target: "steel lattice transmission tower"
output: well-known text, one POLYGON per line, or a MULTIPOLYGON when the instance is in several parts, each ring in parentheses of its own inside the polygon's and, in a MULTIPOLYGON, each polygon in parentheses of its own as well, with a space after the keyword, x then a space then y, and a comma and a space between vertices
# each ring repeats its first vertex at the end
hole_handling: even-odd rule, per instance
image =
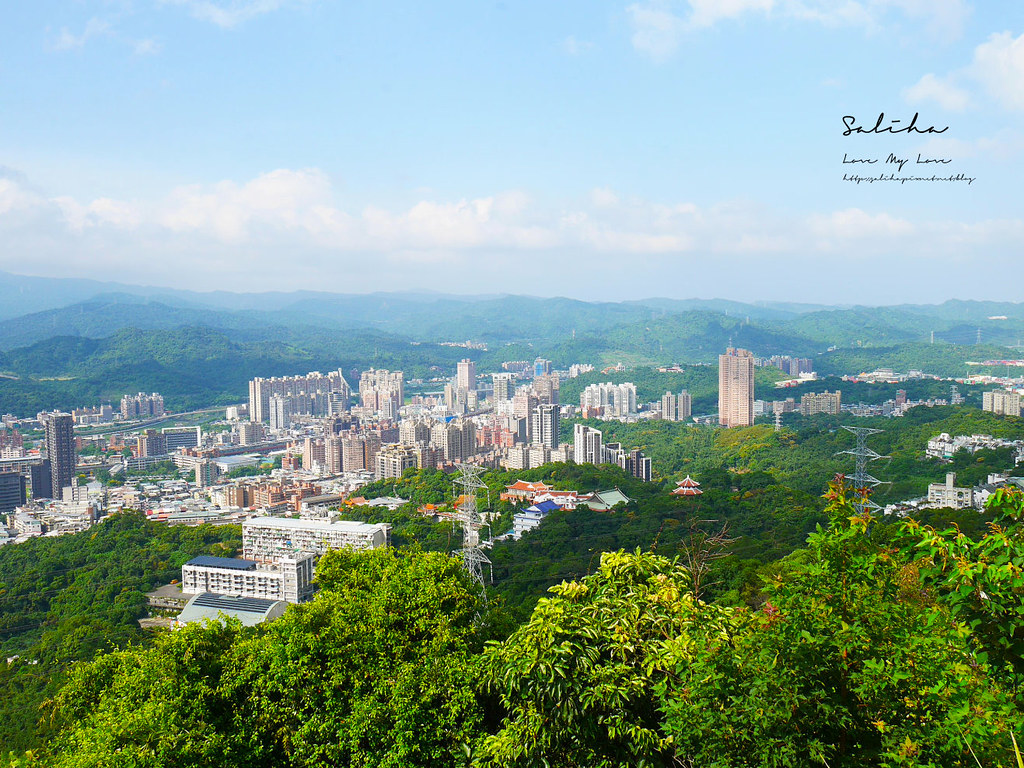
MULTIPOLYGON (((869 461, 888 458, 867 447, 866 442, 868 436, 883 432, 883 430, 863 427, 855 427, 845 426, 842 428, 856 435, 856 445, 855 449, 838 452, 840 454, 851 455, 855 457, 855 471, 852 477, 852 481, 855 489, 872 489, 883 482, 867 473, 867 465, 869 461)), ((860 514, 865 510, 876 510, 881 508, 869 498, 854 503, 857 510, 860 514)))
POLYGON ((456 517, 462 526, 463 536, 463 545, 460 551, 464 566, 474 580, 483 586, 491 581, 491 562, 481 547, 481 531, 484 526, 477 508, 477 491, 488 488, 480 477, 485 467, 456 463, 459 474, 452 484, 461 488, 460 500, 456 512, 456 517), (487 581, 484 576, 485 566, 487 570, 487 581))

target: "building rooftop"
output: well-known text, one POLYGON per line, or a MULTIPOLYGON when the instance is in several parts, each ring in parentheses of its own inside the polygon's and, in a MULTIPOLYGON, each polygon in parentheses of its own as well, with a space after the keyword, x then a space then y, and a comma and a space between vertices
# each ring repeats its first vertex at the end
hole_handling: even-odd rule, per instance
POLYGON ((254 626, 284 613, 286 602, 258 598, 236 597, 205 592, 193 596, 176 619, 179 624, 201 621, 206 619, 221 620, 225 617, 238 619, 244 626, 254 626))
POLYGON ((328 531, 346 529, 353 532, 368 532, 377 529, 384 524, 373 524, 355 521, 334 521, 271 517, 259 517, 245 520, 242 525, 257 525, 276 528, 299 530, 317 529, 328 531))
POLYGON ((547 500, 535 504, 525 509, 526 512, 537 512, 542 514, 546 514, 561 509, 560 505, 555 502, 556 501, 547 500))
POLYGON ((228 558, 202 555, 196 557, 189 561, 186 565, 191 565, 215 568, 223 568, 237 570, 254 570, 258 564, 255 561, 238 558, 228 558))

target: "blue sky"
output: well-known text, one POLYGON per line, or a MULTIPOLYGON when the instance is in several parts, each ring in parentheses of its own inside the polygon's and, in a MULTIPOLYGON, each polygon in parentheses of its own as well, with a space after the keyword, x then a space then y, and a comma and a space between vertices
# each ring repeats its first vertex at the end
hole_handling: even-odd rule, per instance
POLYGON ((635 2, 338 2, 327 0, 38 0, 7 4, 0 14, 0 269, 28 274, 86 276, 191 288, 250 290, 315 288, 348 292, 419 289, 466 293, 497 291, 603 299, 655 296, 883 303, 969 298, 1020 299, 1024 211, 1020 195, 1024 129, 1024 4, 935 0, 647 0, 635 2), (889 152, 913 159, 900 176, 918 175, 916 155, 951 160, 924 175, 964 175, 974 182, 845 183, 842 174, 878 175, 889 152), (879 115, 950 129, 937 136, 879 135, 842 136, 844 114, 870 127, 879 115), (873 166, 843 166, 843 155, 881 160, 873 166))

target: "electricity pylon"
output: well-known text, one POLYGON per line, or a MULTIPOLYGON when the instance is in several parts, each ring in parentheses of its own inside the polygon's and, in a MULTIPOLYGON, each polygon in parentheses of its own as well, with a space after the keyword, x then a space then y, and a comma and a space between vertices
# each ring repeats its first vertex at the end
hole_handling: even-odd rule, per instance
POLYGON ((480 477, 485 467, 459 463, 455 466, 460 472, 452 484, 461 487, 460 499, 456 512, 456 519, 460 522, 463 533, 463 540, 460 552, 464 566, 472 578, 483 587, 491 580, 491 562, 481 547, 480 533, 483 526, 477 507, 477 492, 481 489, 486 489, 486 485, 480 477), (484 573, 485 566, 488 570, 486 583, 484 573))
MULTIPOLYGON (((852 479, 855 490, 870 490, 883 482, 867 473, 867 462, 890 457, 882 455, 867 447, 866 440, 869 435, 880 433, 884 430, 861 427, 855 427, 846 426, 842 428, 856 435, 856 445, 855 449, 838 452, 842 454, 855 456, 855 470, 852 479)), ((858 513, 862 513, 866 510, 879 510, 879 506, 869 498, 859 499, 855 504, 858 513)))

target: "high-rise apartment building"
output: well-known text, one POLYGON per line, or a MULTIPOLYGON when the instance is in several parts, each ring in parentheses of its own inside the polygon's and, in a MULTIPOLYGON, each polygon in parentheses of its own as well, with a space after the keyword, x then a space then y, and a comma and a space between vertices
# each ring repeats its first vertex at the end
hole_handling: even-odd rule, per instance
POLYGON ((254 445, 262 441, 262 423, 251 421, 241 422, 237 425, 238 442, 242 446, 254 445))
POLYGON ((60 498, 63 488, 70 486, 76 467, 76 454, 73 427, 73 415, 55 411, 44 415, 43 419, 47 454, 51 470, 51 493, 54 498, 60 498))
POLYGON ((326 464, 326 447, 325 440, 321 438, 317 438, 307 437, 303 442, 302 465, 303 469, 307 470, 311 470, 317 467, 323 469, 326 464))
POLYGON ((323 375, 319 372, 311 372, 303 376, 256 378, 249 382, 249 416, 252 421, 266 423, 270 418, 270 399, 275 396, 289 399, 289 412, 296 416, 320 417, 342 413, 351 395, 349 386, 340 369, 323 375))
POLYGON ((620 384, 607 382, 590 385, 584 389, 580 396, 580 406, 585 416, 589 413, 596 413, 613 418, 624 418, 635 415, 637 411, 637 403, 636 388, 633 383, 627 382, 620 384))
POLYGON ((399 425, 399 442, 404 445, 411 446, 430 443, 431 435, 432 422, 422 419, 403 419, 399 425))
POLYGON ((10 513, 17 507, 26 503, 27 487, 26 479, 21 472, 0 472, 0 514, 10 513))
POLYGON ((494 392, 493 398, 494 402, 511 400, 514 393, 514 374, 507 373, 498 373, 492 374, 494 392))
POLYGON ((450 462, 465 460, 476 453, 476 428, 472 420, 466 419, 456 419, 446 424, 439 422, 432 427, 431 446, 443 453, 443 459, 450 462))
POLYGON ((419 453, 418 447, 398 444, 389 444, 382 447, 375 460, 375 479, 400 478, 407 469, 412 469, 418 467, 419 453))
POLYGON ((692 414, 692 400, 690 395, 687 390, 682 390, 678 395, 668 392, 662 397, 662 419, 668 421, 676 422, 688 420, 692 414))
POLYGON ((1020 403, 1021 398, 1019 393, 1015 391, 1001 390, 996 390, 983 393, 983 410, 991 412, 998 415, 1013 416, 1019 417, 1021 412, 1020 403))
POLYGON ((651 481, 652 474, 651 459, 645 456, 640 449, 634 449, 627 453, 624 452, 620 453, 619 466, 632 476, 647 482, 651 481))
POLYGON ((141 457, 154 457, 167 455, 168 451, 166 437, 161 433, 155 430, 149 429, 138 435, 137 440, 137 455, 141 457))
POLYGON ((457 365, 456 386, 460 389, 468 391, 476 391, 476 369, 475 362, 467 358, 460 361, 457 365))
POLYGON ((533 386, 533 390, 538 399, 541 404, 559 404, 560 398, 560 381, 557 375, 551 374, 545 374, 534 379, 533 386))
POLYGON ((550 375, 552 371, 552 361, 538 357, 535 361, 533 366, 534 372, 534 377, 538 377, 548 375, 550 375))
POLYGON ((361 405, 385 419, 398 420, 399 416, 399 410, 404 403, 404 373, 400 371, 377 370, 372 368, 362 372, 360 380, 359 392, 361 405))
POLYGON ((269 398, 268 405, 268 418, 271 430, 282 430, 286 429, 290 426, 292 413, 291 406, 291 398, 287 396, 280 396, 276 395, 269 398))
POLYGON ((753 424, 754 418, 754 357, 751 351, 729 347, 725 354, 719 356, 719 423, 726 427, 749 426, 753 424))
POLYGON ((556 404, 540 404, 534 410, 532 416, 532 444, 542 445, 550 449, 559 448, 560 406, 556 404))
POLYGON ((581 424, 575 424, 573 446, 575 464, 600 464, 605 462, 605 452, 603 442, 603 435, 601 431, 581 424))
POLYGON ((363 471, 375 471, 376 458, 381 446, 381 438, 378 432, 363 432, 361 433, 351 433, 344 436, 342 440, 342 467, 344 472, 363 471))
POLYGON ((120 405, 121 417, 126 420, 142 419, 162 416, 165 414, 164 399, 159 393, 153 393, 148 395, 144 393, 139 393, 135 395, 125 395, 122 399, 120 405))

